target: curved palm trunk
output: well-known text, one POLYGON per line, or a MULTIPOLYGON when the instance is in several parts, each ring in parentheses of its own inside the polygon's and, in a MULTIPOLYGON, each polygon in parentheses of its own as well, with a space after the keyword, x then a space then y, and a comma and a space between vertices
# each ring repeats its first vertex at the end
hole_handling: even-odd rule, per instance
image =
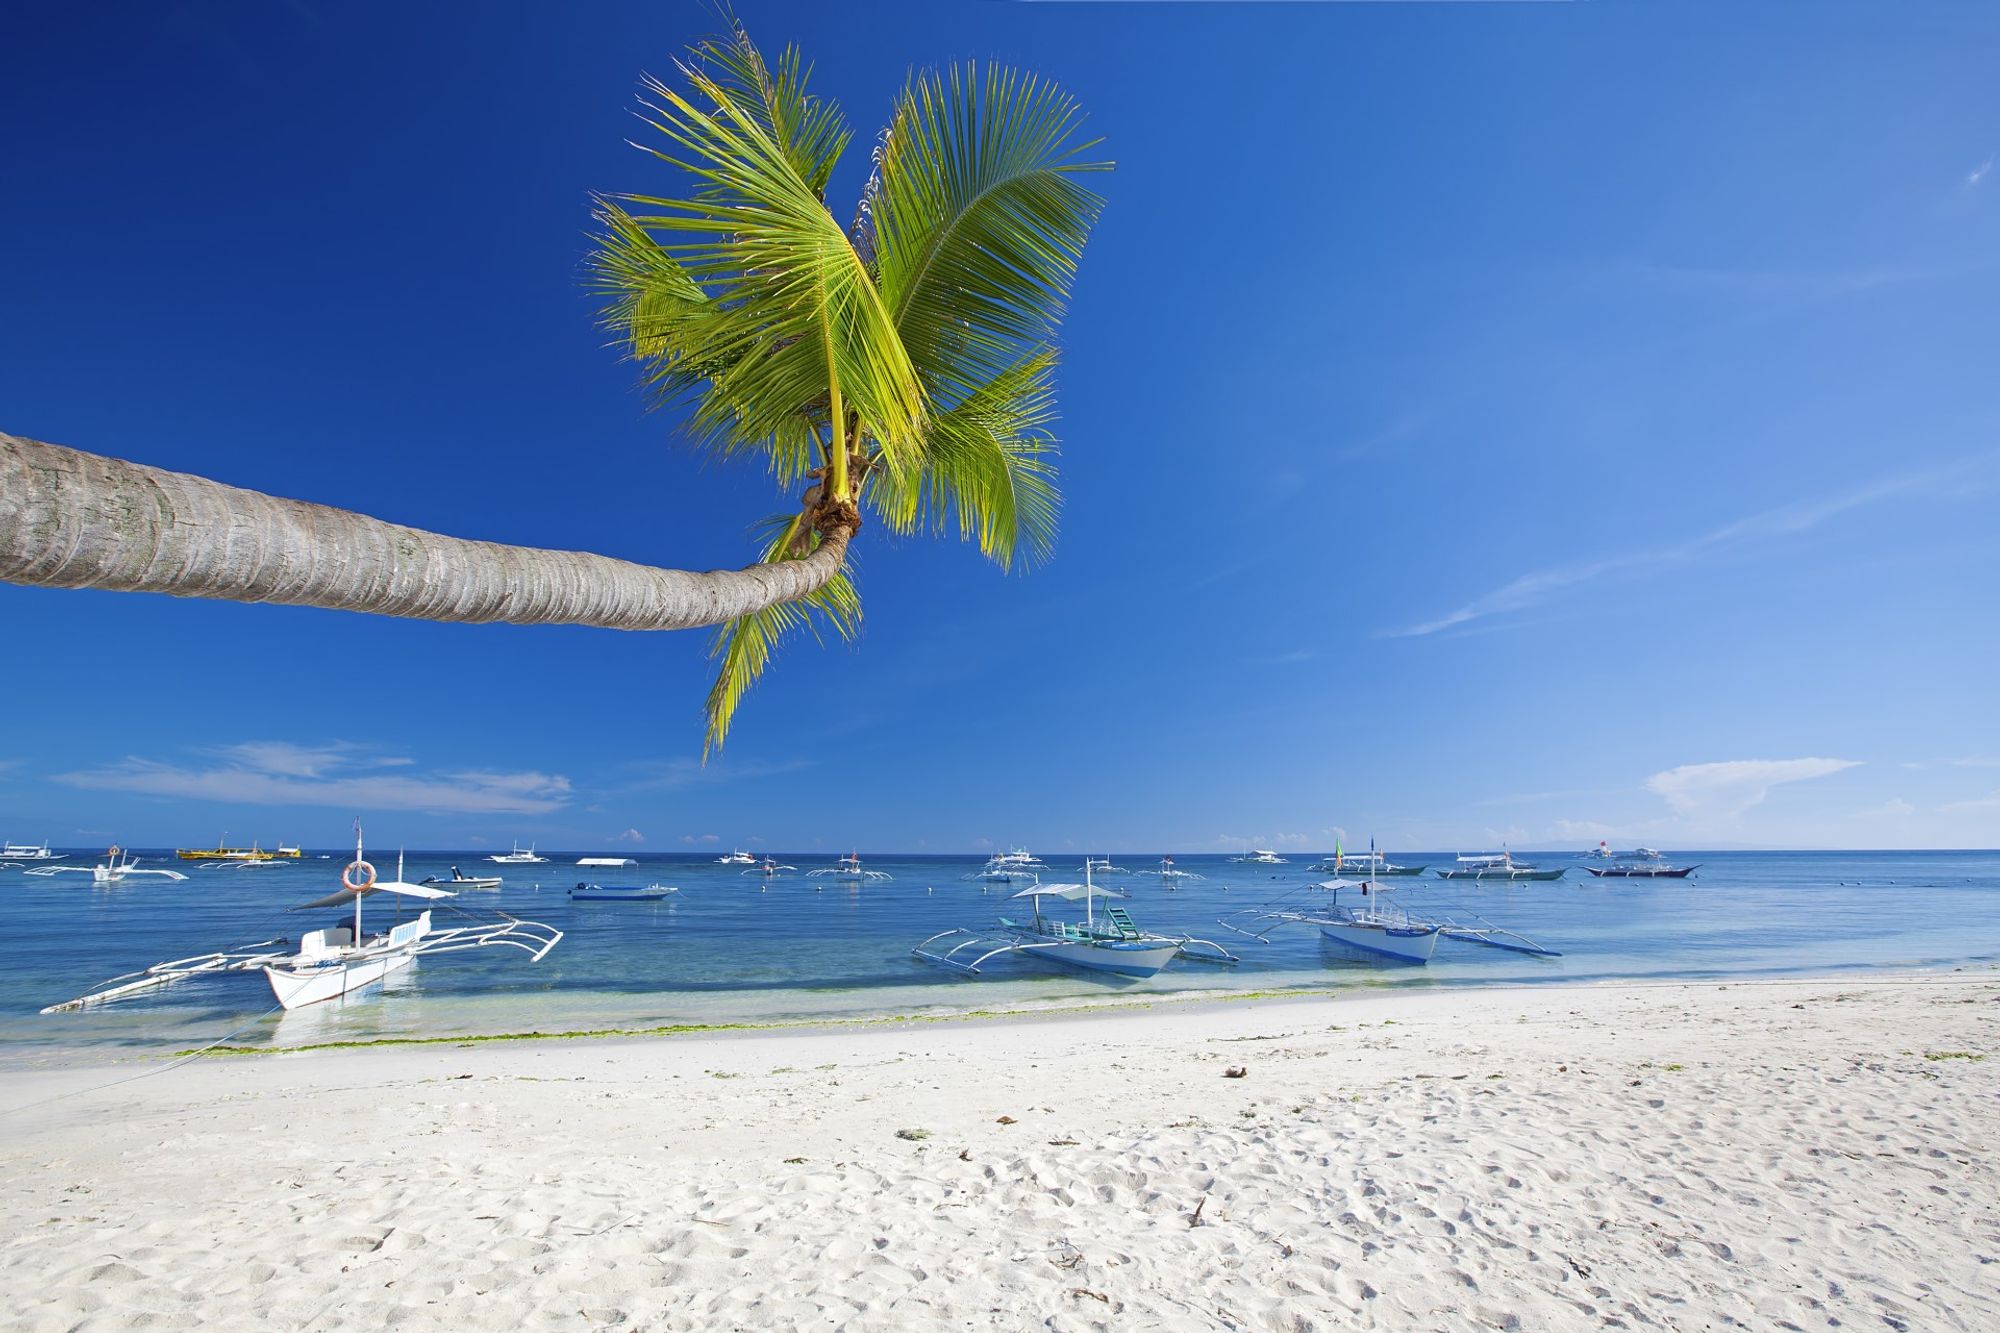
POLYGON ((269 602, 458 623, 573 624, 628 630, 668 630, 714 625, 818 591, 841 568, 853 529, 839 526, 807 557, 734 570, 697 572, 653 568, 587 553, 534 549, 447 537, 320 505, 287 499, 0 433, 0 581, 43 587, 82 587, 250 602, 269 602))

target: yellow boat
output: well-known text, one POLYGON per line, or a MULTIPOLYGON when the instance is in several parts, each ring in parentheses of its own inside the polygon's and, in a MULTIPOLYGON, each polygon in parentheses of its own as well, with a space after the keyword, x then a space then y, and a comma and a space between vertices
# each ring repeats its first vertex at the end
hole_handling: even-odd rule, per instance
POLYGON ((201 849, 177 849, 176 856, 184 860, 199 861, 203 860, 264 861, 276 859, 299 859, 303 855, 301 847, 280 845, 275 851, 265 851, 255 842, 250 849, 233 848, 219 843, 215 848, 201 849))

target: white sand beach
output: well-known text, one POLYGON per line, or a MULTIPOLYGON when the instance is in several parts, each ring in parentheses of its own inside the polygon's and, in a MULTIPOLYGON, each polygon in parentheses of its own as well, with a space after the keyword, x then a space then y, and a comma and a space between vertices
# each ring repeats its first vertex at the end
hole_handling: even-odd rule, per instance
POLYGON ((0 1306, 13 1329, 246 1328, 1462 1329, 1795 1328, 1994 1329, 2000 1322, 2000 976, 1971 971, 1937 977, 1393 993, 1004 1023, 906 1024, 757 1036, 486 1043, 200 1060, 151 1078, 100 1088, 132 1067, 30 1074, 7 1081, 6 1107, 90 1088, 1 1118, 0 1306))

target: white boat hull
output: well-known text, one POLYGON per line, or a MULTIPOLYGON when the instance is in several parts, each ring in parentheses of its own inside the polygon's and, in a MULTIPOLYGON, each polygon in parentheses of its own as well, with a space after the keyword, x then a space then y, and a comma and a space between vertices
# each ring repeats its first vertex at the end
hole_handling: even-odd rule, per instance
POLYGON ((1398 926, 1367 922, 1344 923, 1321 922, 1319 928, 1323 938, 1350 950, 1379 960, 1427 964, 1433 954, 1439 935, 1438 927, 1398 926))
POLYGON ((263 971, 279 1004, 289 1010, 338 998, 380 981, 391 973, 408 966, 416 960, 413 952, 404 951, 326 964, 309 969, 266 966, 263 971))
POLYGON ((1028 956, 1048 959, 1077 969, 1143 978, 1153 976, 1166 967, 1179 951, 1179 943, 1171 942, 1158 945, 1096 944, 1078 942, 1031 950, 1028 956))

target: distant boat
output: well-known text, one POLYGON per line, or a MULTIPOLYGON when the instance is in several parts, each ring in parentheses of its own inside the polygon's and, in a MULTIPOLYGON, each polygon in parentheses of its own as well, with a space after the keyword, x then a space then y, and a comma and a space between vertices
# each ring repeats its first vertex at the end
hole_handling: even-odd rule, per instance
POLYGON ((1302 924, 1316 928, 1323 940, 1367 963, 1428 964, 1440 939, 1449 939, 1542 957, 1560 957, 1558 953, 1517 934, 1475 918, 1471 925, 1440 917, 1422 918, 1385 904, 1384 894, 1418 887, 1336 879, 1292 891, 1268 904, 1233 914, 1217 923, 1228 929, 1264 942, 1272 929, 1283 924, 1302 924), (1353 891, 1359 904, 1344 905, 1339 901, 1341 890, 1353 891), (1329 895, 1323 902, 1306 896, 1323 892, 1329 895))
POLYGON ((21 862, 58 860, 63 859, 63 855, 53 852, 46 840, 39 845, 6 843, 0 845, 0 860, 21 862))
POLYGON ((1606 867, 1590 866, 1584 867, 1592 876, 1602 878, 1668 878, 1685 879, 1695 870, 1700 868, 1699 864, 1682 867, 1675 867, 1663 864, 1635 864, 1621 865, 1615 864, 1606 867))
POLYGON ((1037 868, 1041 863, 1038 859, 1029 857, 1025 862, 1012 854, 997 854, 990 857, 981 869, 962 876, 964 880, 997 883, 1034 882, 1040 878, 1037 868))
POLYGON ((1511 853, 1504 852, 1500 854, 1460 855, 1456 859, 1456 868, 1436 871, 1439 878, 1451 880, 1552 881, 1562 879, 1567 867, 1545 870, 1512 858, 1511 853))
POLYGON ((738 865, 753 866, 757 864, 757 858, 746 851, 738 849, 716 859, 716 863, 723 865, 738 865))
POLYGON ((574 901, 653 901, 678 892, 678 887, 655 884, 643 886, 626 886, 579 883, 569 891, 569 897, 574 901))
POLYGON ((797 870, 796 866, 778 863, 774 857, 767 856, 756 864, 754 869, 738 872, 744 875, 757 875, 767 879, 778 877, 780 872, 797 870))
POLYGON ((1242 855, 1229 858, 1232 862, 1239 863, 1268 864, 1289 864, 1288 860, 1278 855, 1276 851, 1268 849, 1251 849, 1242 855))
POLYGON ((491 855, 487 858, 490 862, 500 864, 543 864, 548 862, 548 858, 537 855, 533 845, 524 850, 519 848, 517 842, 512 845, 511 853, 491 855))
POLYGON ((1315 873, 1330 873, 1340 877, 1357 877, 1367 880, 1385 877, 1418 877, 1428 868, 1428 864, 1406 866, 1392 863, 1385 853, 1373 852, 1365 854, 1337 852, 1334 856, 1311 865, 1309 869, 1315 873))
POLYGON ((834 866, 821 868, 807 873, 807 878, 818 878, 829 877, 843 880, 862 881, 889 880, 894 877, 885 872, 865 869, 857 853, 849 853, 838 858, 834 866))
POLYGON ((185 874, 172 870, 137 868, 139 858, 115 845, 108 849, 106 863, 92 867, 76 866, 46 866, 28 870, 27 874, 39 876, 52 876, 62 873, 91 873, 94 884, 104 885, 117 884, 136 876, 157 876, 176 881, 182 881, 188 878, 185 874))
POLYGON ((176 853, 179 859, 194 861, 229 861, 252 862, 280 859, 300 859, 303 854, 300 848, 281 845, 274 851, 264 851, 256 841, 249 849, 228 846, 226 833, 214 848, 179 849, 176 853))
POLYGON ((1163 882, 1169 884, 1183 880, 1202 880, 1206 877, 1198 873, 1179 869, 1175 866, 1174 858, 1170 855, 1164 855, 1156 870, 1148 872, 1157 874, 1163 882))
POLYGON ((637 861, 633 858, 607 857, 582 857, 575 863, 579 866, 586 867, 601 867, 618 868, 636 865, 637 861))
POLYGON ((494 890, 500 888, 503 882, 502 876, 464 876, 456 865, 451 867, 452 876, 448 879, 433 876, 425 878, 421 883, 425 885, 443 887, 455 890, 494 890))

